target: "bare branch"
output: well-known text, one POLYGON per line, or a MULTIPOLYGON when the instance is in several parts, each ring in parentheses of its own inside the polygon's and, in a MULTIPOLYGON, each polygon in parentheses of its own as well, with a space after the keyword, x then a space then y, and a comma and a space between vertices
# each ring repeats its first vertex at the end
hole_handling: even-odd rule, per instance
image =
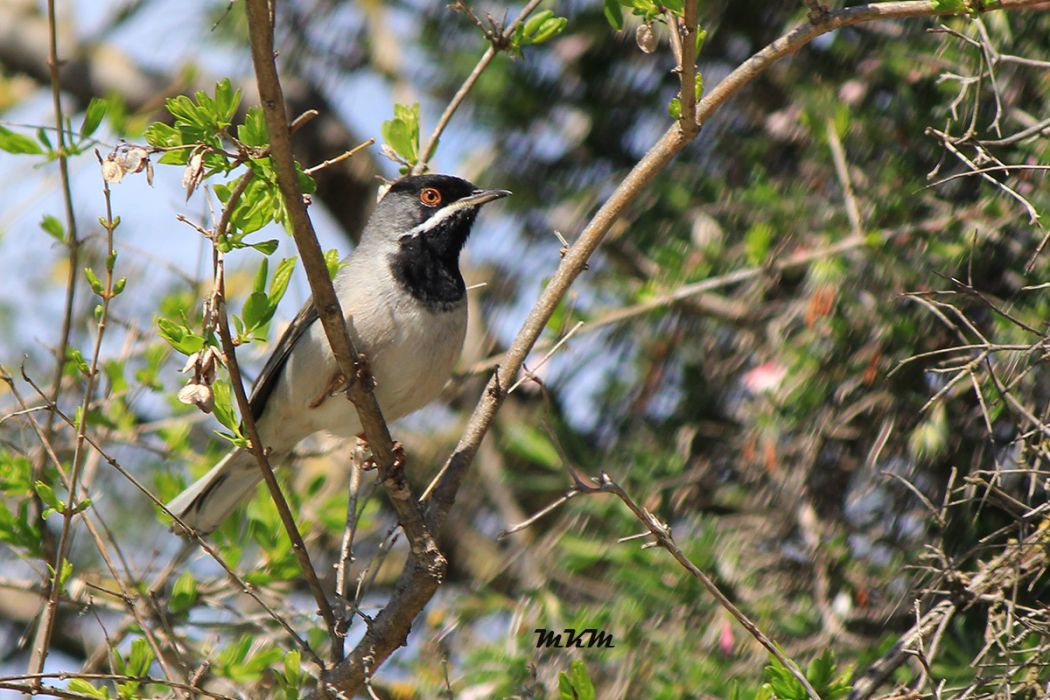
MULTIPOLYGON (((226 304, 224 265, 222 252, 215 248, 216 284, 215 297, 218 320, 218 328, 232 387, 246 432, 251 443, 250 450, 255 457, 265 483, 277 509, 307 583, 330 634, 332 646, 332 657, 338 661, 342 656, 343 640, 336 630, 337 621, 321 585, 293 516, 267 457, 266 449, 260 438, 244 387, 229 326, 226 304)), ((231 196, 226 209, 234 209, 237 201, 231 196)))
MULTIPOLYGON (((103 179, 103 189, 106 207, 106 217, 102 222, 106 231, 107 253, 103 288, 101 292, 101 310, 98 316, 95 340, 81 407, 81 413, 73 455, 60 537, 51 572, 51 587, 48 601, 40 618, 30 657, 29 673, 39 673, 43 671, 56 618, 59 595, 62 587, 61 578, 68 554, 73 516, 77 511, 78 496, 77 489, 82 466, 82 459, 90 405, 99 371, 102 341, 105 334, 110 302, 114 296, 114 286, 113 265, 116 258, 114 247, 114 231, 117 225, 112 213, 109 184, 103 179)), ((60 356, 57 361, 61 371, 65 358, 60 356)), ((53 17, 53 0, 48 4, 53 17)))
MULTIPOLYGON (((490 45, 446 107, 426 143, 420 152, 419 160, 413 168, 411 173, 417 175, 425 172, 435 152, 440 138, 451 119, 484 71, 499 52, 507 47, 518 26, 541 4, 542 0, 530 0, 523 8, 515 19, 500 36, 490 37, 490 45)), ((489 32, 474 18, 475 23, 489 36, 489 32)), ((467 7, 460 2, 460 7, 467 7)), ((473 17, 472 12, 468 16, 473 17)))

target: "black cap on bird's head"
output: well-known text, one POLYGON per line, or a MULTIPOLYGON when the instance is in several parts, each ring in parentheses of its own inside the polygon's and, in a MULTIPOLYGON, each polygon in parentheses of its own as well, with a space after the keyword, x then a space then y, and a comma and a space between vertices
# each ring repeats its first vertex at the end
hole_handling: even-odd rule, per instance
POLYGON ((463 179, 448 175, 432 174, 403 177, 393 182, 380 200, 370 221, 366 235, 377 235, 383 238, 398 240, 405 236, 425 235, 429 238, 447 238, 449 243, 464 244, 479 209, 485 203, 511 194, 505 190, 484 190, 463 179))
POLYGON ((412 295, 428 304, 445 307, 463 300, 464 285, 458 266, 458 257, 470 233, 480 206, 509 195, 510 191, 482 189, 463 179, 447 175, 435 174, 403 177, 393 183, 379 201, 362 238, 362 245, 380 245, 393 247, 389 257, 392 273, 412 295))

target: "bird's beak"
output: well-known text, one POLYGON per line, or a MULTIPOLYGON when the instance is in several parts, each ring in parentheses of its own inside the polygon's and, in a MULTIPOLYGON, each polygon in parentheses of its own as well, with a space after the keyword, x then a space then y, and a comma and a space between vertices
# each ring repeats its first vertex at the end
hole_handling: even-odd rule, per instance
POLYGON ((491 201, 511 195, 512 193, 507 190, 490 190, 478 189, 468 196, 460 200, 459 203, 469 206, 480 206, 491 201))

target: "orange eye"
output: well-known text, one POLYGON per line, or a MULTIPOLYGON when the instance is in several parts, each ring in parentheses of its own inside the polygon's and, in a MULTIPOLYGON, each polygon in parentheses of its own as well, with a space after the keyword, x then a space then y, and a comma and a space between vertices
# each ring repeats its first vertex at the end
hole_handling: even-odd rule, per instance
POLYGON ((420 200, 424 205, 432 207, 439 205, 441 203, 442 199, 441 193, 435 188, 428 187, 423 189, 420 193, 420 200))

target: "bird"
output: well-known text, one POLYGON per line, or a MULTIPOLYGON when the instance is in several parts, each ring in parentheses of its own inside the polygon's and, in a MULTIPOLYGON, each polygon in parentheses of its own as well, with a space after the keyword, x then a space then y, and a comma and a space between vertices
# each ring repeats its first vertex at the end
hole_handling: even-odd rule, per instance
MULTIPOLYGON (((441 174, 408 175, 393 182, 377 204, 354 251, 343 262, 333 281, 355 347, 366 356, 374 381, 374 394, 387 421, 415 412, 435 399, 450 376, 463 347, 467 322, 466 288, 459 266, 459 256, 471 232, 480 207, 511 194, 508 190, 482 189, 459 177, 441 174)), ((312 299, 308 300, 278 341, 255 382, 249 400, 250 411, 272 465, 288 461, 297 442, 320 431, 349 439, 363 430, 353 404, 338 394, 343 381, 312 299)), ((251 496, 262 476, 250 449, 236 448, 166 505, 167 510, 199 535, 209 534, 221 525, 239 503, 251 496)))

